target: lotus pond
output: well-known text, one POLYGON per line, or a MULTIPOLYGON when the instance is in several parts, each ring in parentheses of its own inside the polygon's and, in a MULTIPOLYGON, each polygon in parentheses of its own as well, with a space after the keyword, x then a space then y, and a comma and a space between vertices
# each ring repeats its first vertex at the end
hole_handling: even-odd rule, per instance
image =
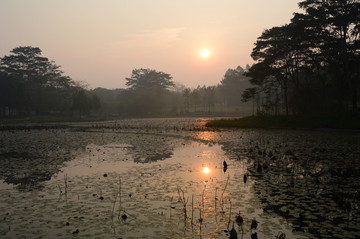
POLYGON ((208 119, 144 119, 140 120, 122 120, 109 122, 3 126, 0 132, 0 238, 228 238, 236 232, 238 238, 359 238, 360 234, 360 141, 360 133, 351 131, 301 130, 265 130, 239 129, 214 130, 203 127, 208 119))

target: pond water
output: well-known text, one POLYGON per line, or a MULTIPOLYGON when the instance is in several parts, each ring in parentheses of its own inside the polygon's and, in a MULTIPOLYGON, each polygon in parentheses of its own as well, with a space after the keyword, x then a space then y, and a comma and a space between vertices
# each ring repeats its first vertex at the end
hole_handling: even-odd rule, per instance
POLYGON ((204 127, 205 119, 149 119, 66 125, 61 129, 34 129, 30 127, 19 130, 2 130, 0 138, 0 238, 228 238, 233 227, 239 238, 309 238, 359 238, 360 231, 359 203, 360 199, 359 137, 359 132, 322 131, 244 130, 231 130, 215 131, 204 127), (238 223, 241 216, 243 223, 238 223))

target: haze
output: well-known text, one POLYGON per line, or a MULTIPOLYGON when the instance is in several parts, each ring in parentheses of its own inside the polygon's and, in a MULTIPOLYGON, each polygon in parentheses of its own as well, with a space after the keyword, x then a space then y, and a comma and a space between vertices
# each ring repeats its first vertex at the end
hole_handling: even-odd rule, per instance
POLYGON ((134 68, 148 68, 172 74, 174 81, 193 88, 199 85, 215 85, 220 82, 226 70, 240 65, 253 64, 250 54, 256 40, 265 29, 289 23, 293 13, 298 11, 297 0, 227 0, 222 2, 213 0, 178 0, 174 1, 164 0, 145 1, 135 0, 109 0, 105 1, 85 0, 35 0, 31 1, 21 0, 2 0, 0 4, 0 57, 9 54, 12 49, 19 46, 29 46, 40 47, 44 56, 54 60, 66 74, 76 81, 86 82, 90 88, 102 87, 107 88, 125 88, 125 78, 130 76, 134 68), (204 49, 208 49, 212 53, 204 59, 200 53, 204 49))

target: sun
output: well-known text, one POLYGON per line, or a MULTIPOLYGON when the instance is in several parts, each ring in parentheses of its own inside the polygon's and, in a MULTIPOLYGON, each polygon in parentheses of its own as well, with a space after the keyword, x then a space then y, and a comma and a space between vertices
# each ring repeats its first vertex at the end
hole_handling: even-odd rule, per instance
POLYGON ((206 49, 203 49, 201 52, 201 56, 204 58, 206 58, 210 55, 210 51, 206 49))
POLYGON ((203 173, 206 174, 210 173, 210 169, 208 167, 204 167, 202 170, 203 173))

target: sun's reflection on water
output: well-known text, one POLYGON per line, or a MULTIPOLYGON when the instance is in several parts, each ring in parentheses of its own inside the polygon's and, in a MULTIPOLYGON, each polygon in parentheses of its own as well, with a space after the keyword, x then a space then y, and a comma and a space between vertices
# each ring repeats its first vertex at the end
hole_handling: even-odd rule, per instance
POLYGON ((202 139, 200 140, 215 141, 217 139, 218 135, 216 132, 208 131, 199 131, 195 133, 195 138, 202 139))

